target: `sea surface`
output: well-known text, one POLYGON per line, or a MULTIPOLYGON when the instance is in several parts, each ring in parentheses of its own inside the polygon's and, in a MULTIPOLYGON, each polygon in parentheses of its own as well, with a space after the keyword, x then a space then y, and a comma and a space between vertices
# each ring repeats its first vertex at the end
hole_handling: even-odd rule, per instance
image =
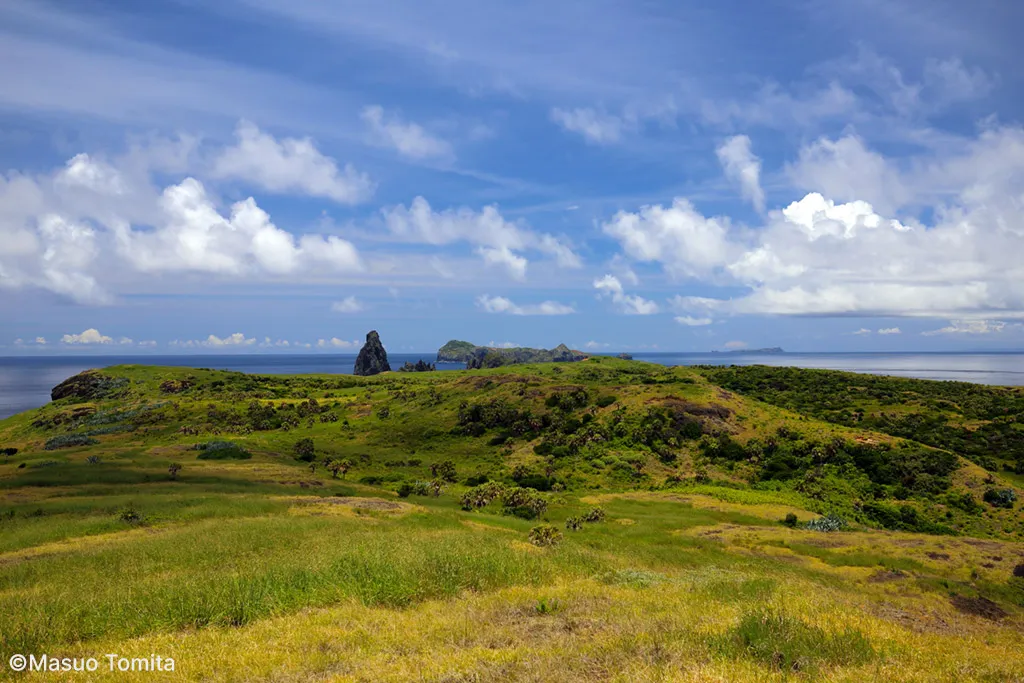
MULTIPOLYGON (((0 419, 48 403, 52 386, 83 370, 121 364, 140 364, 222 369, 258 374, 352 373, 356 356, 352 354, 336 355, 219 354, 215 355, 135 356, 78 356, 0 357, 0 419)), ((772 354, 740 353, 663 353, 633 353, 634 359, 666 365, 729 364, 742 365, 758 364, 828 369, 938 380, 950 380, 995 385, 1024 385, 1024 353, 794 353, 772 354)), ((392 353, 388 355, 392 367, 397 368, 407 361, 433 360, 433 353, 415 354, 392 353)), ((463 363, 437 364, 438 370, 463 369, 463 363)))

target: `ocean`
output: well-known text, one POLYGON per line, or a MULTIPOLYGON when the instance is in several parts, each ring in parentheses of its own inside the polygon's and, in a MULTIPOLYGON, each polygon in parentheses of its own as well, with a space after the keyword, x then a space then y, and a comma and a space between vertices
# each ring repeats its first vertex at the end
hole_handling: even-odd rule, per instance
MULTIPOLYGON (((132 356, 70 356, 0 357, 0 419, 47 404, 53 386, 83 370, 121 364, 140 364, 224 369, 257 374, 352 373, 356 356, 352 354, 337 355, 217 354, 218 355, 132 356)), ((938 380, 950 380, 995 385, 1024 385, 1024 353, 795 353, 773 354, 739 353, 663 353, 633 353, 633 359, 667 365, 728 364, 743 365, 758 364, 828 369, 938 380)), ((391 353, 388 358, 393 368, 397 368, 407 361, 433 360, 434 353, 414 354, 391 353)), ((463 369, 463 364, 438 364, 438 370, 463 369)))

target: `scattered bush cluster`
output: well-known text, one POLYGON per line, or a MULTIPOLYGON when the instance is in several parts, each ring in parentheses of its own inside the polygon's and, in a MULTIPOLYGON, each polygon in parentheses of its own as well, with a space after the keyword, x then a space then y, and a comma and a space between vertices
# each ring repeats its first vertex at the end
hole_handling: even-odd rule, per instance
POLYGON ((43 449, 50 451, 65 448, 93 445, 100 442, 90 437, 78 434, 66 434, 52 437, 47 440, 43 449))
POLYGON ((252 457, 251 453, 241 446, 235 443, 227 441, 210 441, 208 442, 196 444, 193 448, 200 452, 196 459, 205 460, 217 460, 234 459, 238 460, 249 459, 252 457))
POLYGON ((562 538, 562 534, 553 525, 543 524, 531 528, 528 535, 529 542, 540 547, 549 547, 554 546, 561 542, 562 538))

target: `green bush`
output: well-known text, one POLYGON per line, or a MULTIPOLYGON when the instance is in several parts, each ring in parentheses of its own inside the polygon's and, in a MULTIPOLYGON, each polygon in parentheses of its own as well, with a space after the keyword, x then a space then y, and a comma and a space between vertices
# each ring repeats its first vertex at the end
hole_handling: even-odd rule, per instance
POLYGON ((1013 508, 1014 504, 1017 500, 1017 496, 1014 490, 1009 488, 999 489, 993 488, 989 488, 984 492, 983 500, 994 507, 1005 508, 1013 508))
POLYGON ((795 513, 790 512, 786 515, 782 522, 786 527, 795 528, 798 524, 798 519, 795 513))
POLYGON ((577 531, 582 530, 584 525, 584 521, 581 517, 577 517, 573 516, 566 519, 565 524, 566 529, 570 531, 577 531))
POLYGON ((52 437, 45 442, 44 449, 50 451, 65 448, 93 445, 100 442, 87 436, 76 434, 68 434, 66 435, 60 435, 52 437))
POLYGON ((301 461, 312 462, 315 458, 315 448, 313 440, 307 437, 299 440, 294 445, 295 458, 301 461))
POLYGON ((805 524, 805 528, 812 531, 829 532, 833 532, 845 530, 848 526, 846 520, 838 516, 829 514, 810 521, 805 524))
POLYGON ((591 523, 598 523, 604 521, 606 517, 605 511, 600 507, 594 507, 585 513, 583 516, 584 521, 591 523))
POLYGON ((529 542, 540 547, 551 547, 556 545, 562 541, 562 534, 553 525, 543 524, 531 528, 528 535, 529 542))
POLYGON ((604 395, 597 398, 596 405, 600 408, 604 408, 609 406, 613 404, 617 401, 617 397, 613 395, 604 395))
POLYGON ((232 442, 222 441, 211 441, 204 443, 196 444, 194 448, 200 452, 196 459, 207 460, 226 460, 230 459, 239 460, 251 459, 252 454, 244 448, 239 445, 232 442))

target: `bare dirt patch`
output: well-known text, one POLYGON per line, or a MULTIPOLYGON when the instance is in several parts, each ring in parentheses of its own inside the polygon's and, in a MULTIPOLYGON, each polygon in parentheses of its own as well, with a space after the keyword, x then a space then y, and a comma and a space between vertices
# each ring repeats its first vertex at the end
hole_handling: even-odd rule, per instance
POLYGON ((997 621, 1008 616, 1008 613, 996 603, 984 597, 977 597, 973 598, 962 596, 954 596, 950 600, 954 607, 961 612, 978 616, 991 620, 997 621))
POLYGON ((927 557, 933 560, 941 560, 945 561, 950 559, 950 555, 946 553, 942 553, 930 551, 926 553, 927 557))
POLYGON ((895 569, 889 570, 879 570, 867 578, 869 583, 885 583, 905 579, 908 575, 903 571, 895 569))

